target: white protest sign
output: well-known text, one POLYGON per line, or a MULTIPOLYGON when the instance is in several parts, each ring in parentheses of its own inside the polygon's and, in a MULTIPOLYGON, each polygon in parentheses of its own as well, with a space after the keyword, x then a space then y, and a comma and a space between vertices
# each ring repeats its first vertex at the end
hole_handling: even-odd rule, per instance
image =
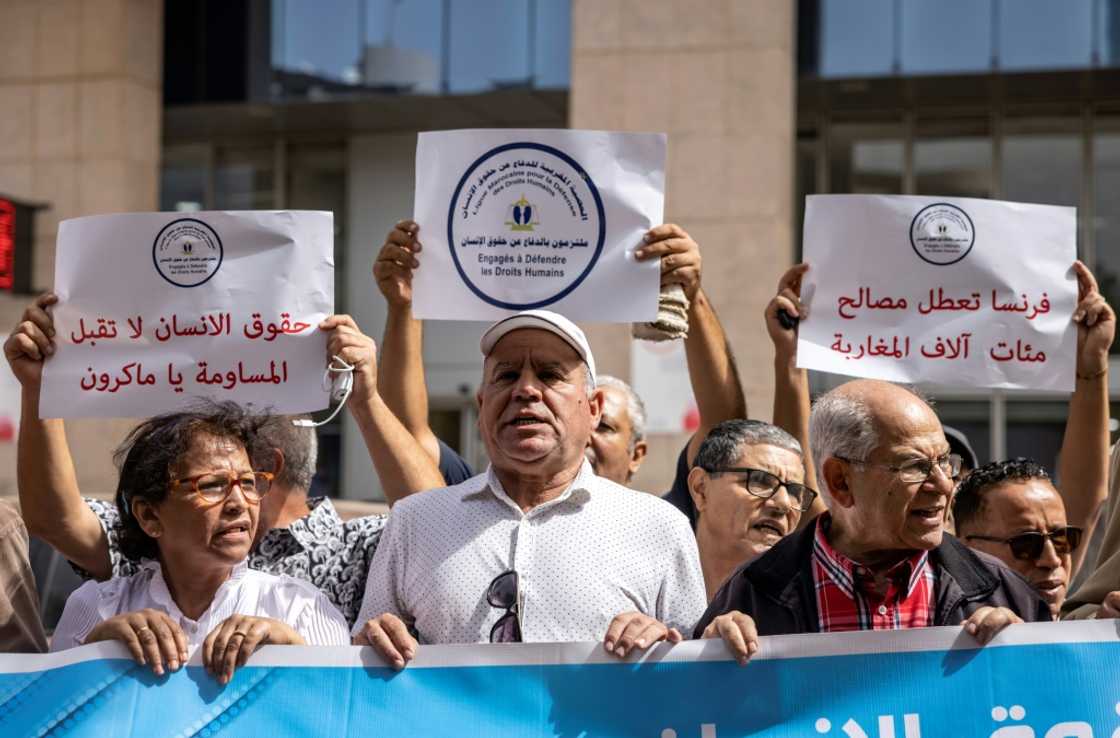
POLYGON ((57 238, 55 288, 60 300, 54 309, 56 353, 45 362, 41 398, 41 417, 145 417, 182 408, 199 398, 232 400, 258 410, 291 413, 319 410, 329 404, 329 386, 323 387, 326 337, 317 325, 333 311, 333 215, 326 211, 253 212, 143 213, 93 216, 61 222, 57 238))
POLYGON ((418 318, 432 319, 495 320, 520 310, 546 307, 575 320, 610 322, 649 321, 655 319, 659 286, 658 260, 640 263, 632 257, 646 230, 662 222, 666 141, 665 135, 563 130, 463 130, 419 134, 416 162, 415 217, 421 228, 419 239, 424 246, 414 278, 414 310, 418 318))
POLYGON ((810 264, 802 290, 810 312, 799 328, 798 367, 903 382, 922 382, 956 386, 1073 391, 1076 354, 1076 325, 1070 321, 1077 302, 1077 282, 1071 267, 1076 257, 1076 211, 1072 208, 973 199, 902 196, 824 195, 807 197, 804 228, 804 260, 810 264))

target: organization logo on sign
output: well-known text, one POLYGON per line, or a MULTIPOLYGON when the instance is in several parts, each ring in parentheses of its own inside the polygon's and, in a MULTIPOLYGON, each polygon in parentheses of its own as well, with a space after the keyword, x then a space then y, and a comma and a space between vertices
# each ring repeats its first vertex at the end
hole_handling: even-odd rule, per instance
POLYGON ((510 206, 506 222, 511 231, 533 232, 535 225, 540 225, 539 220, 534 220, 534 216, 536 215, 534 206, 522 195, 520 199, 515 202, 510 206))
POLYGON ((957 263, 966 257, 975 243, 975 230, 972 220, 963 209, 948 203, 934 203, 923 208, 914 216, 910 228, 910 243, 917 256, 927 263, 942 266, 957 263))
POLYGON ((212 227, 197 218, 181 218, 165 225, 158 233, 153 244, 153 262, 156 270, 164 280, 177 287, 196 287, 208 281, 220 268, 224 254, 221 239, 212 227))
POLYGON ((519 142, 500 145, 482 154, 463 173, 449 203, 447 232, 448 244, 455 268, 466 287, 486 303, 509 311, 542 308, 558 302, 576 290, 593 269, 603 249, 606 230, 604 206, 599 191, 587 171, 568 154, 552 146, 533 142, 519 142))

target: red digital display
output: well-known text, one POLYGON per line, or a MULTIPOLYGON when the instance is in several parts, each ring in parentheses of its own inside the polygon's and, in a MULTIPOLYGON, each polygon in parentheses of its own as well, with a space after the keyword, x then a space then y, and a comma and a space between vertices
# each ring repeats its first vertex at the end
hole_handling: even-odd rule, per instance
POLYGON ((0 289, 12 291, 14 284, 14 269, 16 226, 16 209, 13 203, 4 199, 0 199, 0 289))

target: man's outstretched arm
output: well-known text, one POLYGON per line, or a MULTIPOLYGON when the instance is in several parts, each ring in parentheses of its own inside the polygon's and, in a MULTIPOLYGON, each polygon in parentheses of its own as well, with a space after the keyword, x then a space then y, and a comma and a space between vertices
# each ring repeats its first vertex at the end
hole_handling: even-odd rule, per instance
POLYGON ((691 385, 699 412, 700 424, 689 444, 687 459, 690 466, 707 433, 717 424, 726 420, 747 417, 746 402, 730 345, 718 316, 701 286, 702 261, 698 244, 678 225, 667 224, 651 229, 646 235, 646 244, 634 253, 639 260, 661 258, 661 285, 680 284, 689 300, 689 326, 685 347, 691 385))
POLYGON ((412 271, 420 265, 417 256, 423 248, 418 239, 419 226, 412 220, 401 220, 388 235, 373 266, 375 280, 389 306, 381 346, 377 389, 387 405, 430 457, 438 463, 441 456, 438 441, 429 424, 429 402, 423 363, 422 322, 412 315, 412 271))
POLYGON ((1108 425, 1109 415, 1108 372, 1109 350, 1115 335, 1115 313, 1100 293, 1095 278, 1079 260, 1074 266, 1079 286, 1079 302, 1074 314, 1077 330, 1076 385, 1071 400, 1059 461, 1059 490, 1065 506, 1068 524, 1084 528, 1086 541, 1074 552, 1072 578, 1079 570, 1086 555, 1088 538, 1092 533, 1108 494, 1109 437, 1108 425))

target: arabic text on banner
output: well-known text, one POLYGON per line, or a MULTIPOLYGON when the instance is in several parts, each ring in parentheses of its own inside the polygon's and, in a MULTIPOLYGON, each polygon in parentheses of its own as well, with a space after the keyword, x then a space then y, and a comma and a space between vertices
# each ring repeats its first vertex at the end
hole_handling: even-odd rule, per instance
POLYGON ((803 368, 903 382, 923 382, 957 386, 1064 391, 1073 390, 1076 353, 1076 326, 1070 321, 1077 302, 1077 282, 1071 267, 1076 257, 1076 211, 1072 208, 973 199, 902 196, 825 195, 807 197, 804 230, 804 258, 810 265, 802 291, 810 313, 799 329, 798 365, 803 368))
POLYGON ((637 263, 632 256, 646 231, 662 221, 666 140, 665 135, 564 130, 461 130, 419 134, 416 159, 415 220, 420 224, 421 264, 414 277, 414 309, 417 317, 428 319, 493 320, 523 309, 551 309, 576 320, 608 322, 650 321, 656 316, 659 273, 657 261, 637 263))
POLYGON ((140 213, 92 216, 61 222, 57 241, 55 287, 61 301, 53 308, 57 351, 44 365, 41 404, 42 417, 143 417, 180 409, 201 398, 235 401, 265 411, 292 413, 319 410, 329 403, 329 387, 324 388, 325 335, 317 325, 333 311, 333 215, 328 212, 299 211, 251 212, 140 213))
POLYGON ((958 627, 762 638, 760 654, 740 668, 717 639, 656 646, 643 660, 620 663, 597 643, 487 646, 422 646, 415 661, 399 673, 381 665, 371 648, 264 647, 223 689, 202 670, 197 653, 187 668, 157 679, 147 667, 133 663, 120 643, 104 643, 44 656, 0 655, 0 734, 8 738, 61 734, 68 736, 370 736, 640 736, 654 738, 728 738, 747 735, 783 738, 1116 738, 1120 731, 1120 650, 1116 621, 1014 625, 980 650, 958 627))

